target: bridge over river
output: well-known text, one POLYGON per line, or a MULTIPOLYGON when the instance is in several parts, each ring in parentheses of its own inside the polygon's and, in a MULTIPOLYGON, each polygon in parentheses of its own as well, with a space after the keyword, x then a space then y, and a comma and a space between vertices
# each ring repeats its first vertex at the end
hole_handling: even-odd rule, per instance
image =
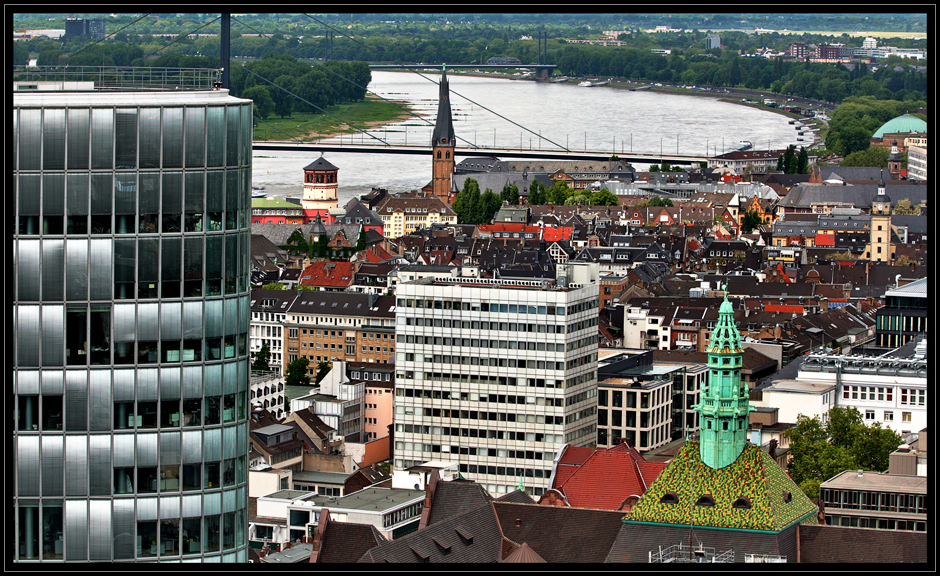
MULTIPOLYGON (((624 152, 530 148, 479 147, 455 148, 454 156, 475 157, 524 158, 538 158, 560 160, 606 160, 615 154, 620 158, 629 162, 644 163, 667 163, 675 165, 691 165, 707 161, 707 157, 703 155, 638 152, 624 152)), ((345 142, 339 141, 300 142, 282 141, 253 141, 252 149, 256 151, 290 151, 329 152, 426 155, 430 156, 431 148, 426 145, 409 145, 355 142, 345 142)))

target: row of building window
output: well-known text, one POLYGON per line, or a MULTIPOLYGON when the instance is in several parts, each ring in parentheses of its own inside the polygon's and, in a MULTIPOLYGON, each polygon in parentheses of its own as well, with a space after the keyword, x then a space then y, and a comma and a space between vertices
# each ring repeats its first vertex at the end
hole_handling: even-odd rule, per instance
POLYGON ((251 106, 230 106, 156 107, 96 108, 20 108, 13 119, 16 160, 15 167, 19 170, 57 170, 183 168, 191 168, 249 164, 251 156, 250 126, 251 106))
MULTIPOLYGON (((629 411, 625 412, 615 410, 610 412, 609 426, 620 427, 637 428, 637 413, 629 411)), ((649 428, 664 425, 666 416, 668 416, 664 407, 652 412, 640 412, 639 424, 639 428, 649 428)), ((598 426, 608 426, 608 411, 601 408, 598 411, 598 418, 597 422, 598 426)))
MULTIPOLYGON (((235 549, 238 542, 242 542, 246 520, 246 510, 242 508, 231 512, 200 514, 199 510, 184 510, 181 517, 178 505, 173 518, 135 520, 134 499, 118 499, 112 502, 102 501, 43 500, 41 505, 37 502, 20 502, 17 508, 17 559, 21 561, 37 560, 96 561, 129 560, 141 558, 175 557, 216 552, 235 549)), ((246 551, 224 556, 226 562, 247 561, 246 551)), ((153 517, 156 518, 156 497, 153 501, 153 517)))
MULTIPOLYGON (((489 429, 442 427, 442 435, 448 435, 453 437, 472 438, 487 438, 501 440, 524 441, 530 442, 563 443, 561 435, 544 433, 508 431, 489 429)), ((458 453, 458 447, 454 446, 424 445, 420 444, 414 445, 410 442, 404 442, 400 444, 396 441, 396 450, 414 450, 430 452, 458 453)), ((459 454, 468 454, 470 450, 478 450, 474 448, 459 448, 459 454)))
POLYGON ((827 508, 840 509, 870 510, 877 511, 927 514, 927 495, 905 494, 868 491, 843 490, 824 487, 821 491, 821 499, 827 508))
POLYGON ((927 532, 926 521, 906 520, 887 518, 882 518, 832 515, 826 515, 826 525, 850 527, 871 528, 886 530, 906 530, 910 531, 927 532))

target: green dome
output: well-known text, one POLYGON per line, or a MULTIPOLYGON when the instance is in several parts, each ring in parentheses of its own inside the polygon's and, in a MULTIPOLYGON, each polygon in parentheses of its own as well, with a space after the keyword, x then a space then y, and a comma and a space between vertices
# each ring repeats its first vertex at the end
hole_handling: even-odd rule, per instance
POLYGON ((909 114, 905 114, 889 121, 883 125, 874 133, 873 138, 882 138, 884 134, 905 133, 910 133, 914 132, 923 133, 927 133, 927 123, 919 118, 909 114))

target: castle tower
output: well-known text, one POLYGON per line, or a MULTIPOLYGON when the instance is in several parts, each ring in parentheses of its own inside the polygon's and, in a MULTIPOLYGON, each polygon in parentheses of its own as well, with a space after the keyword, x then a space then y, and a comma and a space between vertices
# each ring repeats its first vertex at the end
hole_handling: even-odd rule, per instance
POLYGON ((891 251, 890 247, 891 225, 891 201, 886 192, 885 182, 883 178, 879 181, 877 194, 873 199, 871 215, 869 258, 873 261, 881 261, 886 262, 890 261, 891 251))
POLYGON ((734 323, 732 306, 726 297, 719 310, 719 320, 712 333, 707 351, 709 372, 706 386, 701 395, 701 402, 694 407, 700 413, 700 439, 699 450, 702 461, 711 468, 719 469, 735 462, 747 443, 748 414, 750 410, 747 384, 741 380, 743 352, 740 335, 734 323))
POLYGON ((303 194, 301 203, 304 210, 305 221, 309 222, 319 216, 325 220, 329 220, 329 209, 338 207, 338 168, 325 160, 322 156, 304 168, 304 175, 303 194))
POLYGON ((445 66, 440 83, 439 103, 435 128, 432 137, 432 153, 433 157, 432 180, 432 192, 446 204, 451 190, 454 169, 455 137, 453 126, 451 108, 449 98, 449 86, 446 76, 446 68, 445 66))

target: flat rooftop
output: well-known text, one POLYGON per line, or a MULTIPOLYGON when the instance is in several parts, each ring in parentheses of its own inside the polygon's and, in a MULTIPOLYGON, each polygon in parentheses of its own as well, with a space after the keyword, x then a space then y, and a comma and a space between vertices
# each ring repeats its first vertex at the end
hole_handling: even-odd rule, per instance
POLYGON ((646 365, 629 368, 621 372, 621 374, 631 376, 663 376, 682 370, 685 365, 669 365, 656 364, 652 365, 646 365))
POLYGON ((294 430, 291 426, 280 424, 273 424, 268 426, 267 426, 254 430, 255 434, 270 435, 278 434, 294 430))
POLYGON ((663 380, 661 379, 641 381, 634 383, 633 378, 624 378, 617 377, 604 380, 597 385, 603 387, 625 388, 649 390, 666 385, 671 384, 672 380, 663 380))
POLYGON ((928 477, 915 476, 893 475, 885 473, 878 473, 865 471, 860 476, 858 470, 847 470, 824 482, 821 487, 841 489, 875 489, 893 492, 911 492, 921 494, 926 494, 930 483, 928 477))
POLYGON ((288 500, 292 500, 304 498, 312 495, 312 492, 291 490, 281 490, 262 497, 266 498, 288 500))
POLYGON ((349 474, 342 472, 303 471, 298 472, 296 470, 292 475, 292 481, 326 483, 343 485, 349 474))
POLYGON ((789 392, 811 394, 822 394, 836 388, 836 384, 821 384, 789 379, 774 381, 771 385, 763 389, 763 392, 789 392))
POLYGON ((423 490, 369 487, 342 497, 333 497, 315 496, 298 504, 305 508, 327 507, 331 512, 346 511, 371 512, 375 513, 387 511, 424 497, 427 493, 423 490))

